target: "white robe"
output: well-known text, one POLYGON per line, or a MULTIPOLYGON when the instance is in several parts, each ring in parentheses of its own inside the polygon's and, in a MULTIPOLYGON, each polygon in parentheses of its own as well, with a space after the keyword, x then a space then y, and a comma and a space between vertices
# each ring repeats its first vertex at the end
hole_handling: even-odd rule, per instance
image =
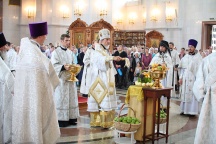
POLYGON ((9 69, 11 70, 15 70, 16 62, 17 54, 13 48, 11 48, 7 51, 8 65, 9 69))
MULTIPOLYGON (((173 66, 172 59, 168 52, 166 52, 164 56, 164 60, 168 68, 168 70, 166 74, 166 77, 161 81, 163 86, 166 87, 167 87, 171 88, 172 86, 172 82, 173 70, 173 66)), ((163 63, 163 59, 160 54, 161 53, 157 53, 153 58, 150 64, 151 65, 154 63, 162 64, 163 63)))
POLYGON ((101 109, 105 111, 110 111, 117 108, 117 102, 115 84, 115 79, 114 75, 117 73, 113 65, 113 63, 112 56, 109 56, 108 52, 100 45, 98 43, 95 47, 95 51, 92 52, 90 58, 90 65, 91 73, 89 76, 91 80, 91 86, 95 81, 97 77, 100 77, 102 81, 105 85, 108 92, 102 101, 98 106, 98 104, 92 96, 90 93, 90 96, 88 98, 88 107, 87 111, 92 112, 97 112, 99 111, 99 107, 98 107, 99 105, 101 109), (112 94, 110 94, 110 91, 112 91, 112 94), (113 87, 109 86, 112 85, 113 87))
POLYGON ((5 49, 4 51, 0 51, 0 56, 8 67, 9 64, 8 61, 7 51, 5 49))
POLYGON ((68 49, 65 51, 59 47, 53 51, 52 54, 51 61, 57 74, 58 75, 60 80, 60 84, 58 86, 55 91, 55 95, 54 97, 57 110, 58 118, 59 121, 69 121, 69 119, 74 119, 78 118, 79 114, 78 100, 77 89, 75 82, 66 81, 70 78, 70 73, 65 70, 61 71, 63 65, 68 64, 72 64, 73 62, 73 56, 72 51, 71 51, 68 49))
POLYGON ((90 56, 92 52, 93 51, 95 50, 91 48, 87 48, 89 49, 87 50, 83 59, 84 67, 82 78, 80 89, 80 93, 84 94, 88 94, 89 92, 89 88, 91 83, 90 78, 91 71, 90 66, 90 56))
MULTIPOLYGON (((173 70, 173 66, 172 59, 168 52, 167 51, 164 55, 164 60, 168 68, 168 70, 166 74, 166 77, 162 80, 161 81, 163 87, 165 87, 172 88, 172 84, 173 70)), ((161 53, 157 53, 153 58, 150 64, 151 66, 154 63, 163 64, 163 59, 161 55, 159 54, 161 53)), ((167 98, 166 98, 162 96, 161 100, 161 104, 166 107, 167 105, 167 98)))
POLYGON ((41 51, 37 45, 29 40, 29 38, 22 38, 21 41, 20 52, 18 58, 16 70, 16 75, 14 87, 13 107, 12 124, 12 142, 15 144, 21 143, 48 144, 54 144, 60 136, 60 132, 58 124, 56 110, 54 100, 53 101, 54 90, 59 83, 59 80, 50 61, 41 51))
POLYGON ((182 101, 180 106, 181 108, 181 112, 185 113, 183 114, 188 114, 195 115, 199 113, 199 104, 197 100, 195 100, 194 93, 193 95, 192 89, 194 82, 196 78, 196 74, 199 66, 202 59, 201 55, 198 53, 194 55, 188 55, 190 54, 185 55, 181 60, 179 67, 181 71, 180 74, 180 79, 182 79, 182 84, 180 90, 180 96, 182 101))
POLYGON ((12 102, 13 104, 12 98, 14 91, 14 77, 10 71, 10 70, 2 59, 1 57, 0 59, 0 144, 8 143, 11 142, 12 138, 12 102))
MULTIPOLYGON (((174 68, 173 66, 174 69, 175 65, 179 65, 180 61, 179 55, 177 51, 178 50, 173 49, 171 52, 172 60, 174 68)), ((170 96, 175 97, 176 97, 175 86, 176 85, 178 84, 177 77, 177 71, 173 71, 173 75, 174 74, 172 78, 173 78, 172 83, 173 88, 172 93, 172 95, 170 96)))
POLYGON ((195 96, 198 101, 203 101, 201 111, 199 117, 198 123, 195 136, 194 144, 214 144, 216 141, 216 114, 216 64, 215 66, 216 58, 216 53, 213 53, 208 56, 204 58, 198 70, 194 84, 193 88, 193 92, 195 96))

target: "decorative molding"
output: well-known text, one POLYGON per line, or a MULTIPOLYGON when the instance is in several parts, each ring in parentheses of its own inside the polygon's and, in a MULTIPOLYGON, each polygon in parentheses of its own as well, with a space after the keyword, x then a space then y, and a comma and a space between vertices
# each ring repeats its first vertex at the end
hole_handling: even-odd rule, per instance
POLYGON ((146 34, 146 45, 147 47, 151 47, 155 44, 152 43, 152 41, 154 38, 158 46, 158 41, 161 41, 162 40, 164 36, 162 35, 163 34, 157 31, 153 30, 154 31, 150 31, 150 32, 146 34))
POLYGON ((111 24, 107 22, 102 19, 100 20, 95 22, 90 25, 89 26, 89 27, 94 28, 98 28, 103 29, 101 28, 106 28, 110 30, 114 30, 114 28, 111 24))
MULTIPOLYGON (((98 21, 94 22, 90 25, 88 26, 86 22, 82 21, 79 17, 77 20, 72 23, 69 27, 70 34, 71 40, 71 45, 77 45, 77 34, 81 36, 82 36, 82 44, 86 46, 87 45, 92 43, 92 41, 96 39, 99 30, 101 30, 102 28, 106 28, 110 30, 112 37, 114 30, 113 26, 109 23, 105 21, 102 19, 98 21)), ((112 43, 113 36, 112 38, 111 36, 111 42, 109 43, 112 43)), ((112 45, 111 48, 112 50, 112 45)))
POLYGON ((82 20, 79 18, 77 20, 72 23, 69 27, 69 29, 77 28, 84 27, 88 27, 87 23, 82 20))

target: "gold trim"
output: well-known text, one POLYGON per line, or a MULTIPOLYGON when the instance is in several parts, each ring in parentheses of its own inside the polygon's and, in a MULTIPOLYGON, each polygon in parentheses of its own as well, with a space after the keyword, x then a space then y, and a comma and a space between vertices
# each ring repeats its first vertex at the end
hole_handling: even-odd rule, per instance
POLYGON ((101 122, 101 125, 100 126, 104 128, 109 128, 113 126, 114 122, 101 122))
POLYGON ((109 95, 114 95, 114 91, 115 83, 113 82, 109 82, 109 95))
POLYGON ((89 92, 91 95, 95 100, 98 104, 100 104, 104 98, 108 93, 107 87, 106 86, 103 82, 99 76, 98 76, 92 85, 89 90, 89 92), (96 90, 95 89, 99 83, 100 87, 101 86, 104 91, 103 92, 99 98, 97 97, 97 93, 95 93, 96 90))
POLYGON ((113 126, 113 121, 115 117, 115 110, 110 110, 112 111, 100 111, 100 117, 101 123, 101 127, 108 128, 109 128, 113 126))
POLYGON ((100 126, 101 125, 100 112, 90 112, 90 120, 91 118, 90 126, 100 126))

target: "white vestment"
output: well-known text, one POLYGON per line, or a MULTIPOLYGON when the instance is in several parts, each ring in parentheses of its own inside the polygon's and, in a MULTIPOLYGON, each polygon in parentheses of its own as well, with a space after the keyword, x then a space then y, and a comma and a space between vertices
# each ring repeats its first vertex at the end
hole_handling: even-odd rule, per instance
POLYGON ((10 70, 2 59, 1 57, 0 60, 0 144, 11 143, 12 137, 12 102, 13 104, 12 98, 14 91, 14 77, 11 72, 10 70))
POLYGON ((92 52, 93 51, 95 50, 91 47, 89 48, 88 48, 83 59, 84 67, 82 78, 80 89, 80 93, 84 94, 88 94, 89 92, 89 88, 91 83, 90 78, 91 80, 90 74, 91 76, 90 61, 90 56, 92 52))
MULTIPOLYGON (((175 68, 175 65, 179 65, 180 61, 179 55, 177 50, 173 49, 171 52, 171 55, 173 64, 173 68, 175 68)), ((172 84, 173 90, 172 91, 172 95, 170 96, 175 97, 176 97, 176 88, 175 90, 176 87, 174 86, 178 84, 177 75, 177 71, 175 71, 173 70, 172 84)))
MULTIPOLYGON (((153 58, 150 64, 151 66, 154 63, 163 64, 163 59, 168 68, 168 70, 166 74, 166 77, 162 80, 161 81, 163 87, 166 87, 171 88, 172 86, 173 69, 173 66, 172 59, 169 53, 167 52, 164 54, 164 58, 161 57, 163 56, 159 53, 156 54, 153 58)), ((164 106, 168 105, 167 104, 167 99, 164 97, 162 97, 161 100, 161 104, 164 106)))
POLYGON ((105 89, 103 92, 107 89, 107 93, 105 93, 105 96, 100 104, 98 104, 94 98, 91 94, 89 94, 88 101, 88 107, 87 111, 92 112, 98 112, 99 110, 99 105, 100 107, 101 109, 105 111, 110 111, 117 108, 117 102, 115 84, 115 77, 116 71, 113 65, 113 61, 112 56, 109 56, 108 51, 104 49, 101 45, 97 44, 95 47, 95 51, 92 51, 90 58, 90 64, 91 74, 89 75, 91 83, 91 87, 95 81, 99 78, 101 79, 103 84, 105 85, 105 89))
POLYGON ((15 70, 16 62, 17 54, 13 48, 11 48, 7 51, 8 65, 9 69, 11 70, 15 70))
POLYGON ((196 74, 199 66, 202 59, 201 55, 198 53, 194 55, 188 55, 190 54, 185 55, 181 60, 179 67, 181 72, 180 73, 180 79, 182 79, 182 84, 180 88, 180 96, 182 101, 180 106, 181 108, 181 112, 185 113, 183 114, 188 114, 195 115, 199 113, 199 104, 197 100, 195 98, 192 89, 194 82, 196 78, 196 74))
POLYGON ((54 97, 56 105, 58 118, 59 121, 69 121, 69 119, 74 119, 78 118, 79 114, 78 100, 77 89, 75 82, 66 81, 70 78, 70 74, 68 71, 64 70, 62 70, 62 66, 66 64, 72 64, 73 62, 73 56, 72 51, 68 50, 70 49, 64 50, 60 47, 59 47, 53 51, 52 54, 51 61, 58 76, 60 80, 60 84, 58 86, 55 91, 55 95, 54 97))
POLYGON ((204 58, 200 66, 199 67, 194 84, 193 88, 193 92, 195 96, 198 101, 203 101, 201 111, 199 117, 198 123, 195 136, 194 144, 214 144, 216 141, 216 96, 216 64, 215 66, 216 58, 216 53, 213 53, 208 56, 204 58))
POLYGON ((9 64, 8 61, 7 51, 5 49, 4 51, 0 51, 0 56, 8 67, 9 64))
POLYGON ((54 90, 59 83, 59 80, 52 65, 50 61, 41 51, 39 47, 28 38, 22 38, 21 41, 20 51, 18 57, 16 71, 16 75, 14 87, 13 107, 12 124, 12 142, 15 144, 25 143, 38 144, 54 144, 60 136, 60 132, 59 128, 54 100, 53 101, 54 90))

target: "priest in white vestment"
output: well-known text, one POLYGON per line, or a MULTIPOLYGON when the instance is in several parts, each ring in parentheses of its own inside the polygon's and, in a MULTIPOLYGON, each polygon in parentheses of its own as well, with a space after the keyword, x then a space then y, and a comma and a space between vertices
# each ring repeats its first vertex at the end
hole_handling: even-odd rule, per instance
POLYGON ((14 49, 15 48, 10 47, 13 45, 9 42, 7 42, 6 51, 7 49, 7 59, 8 57, 7 63, 9 68, 14 75, 15 75, 15 68, 16 64, 17 54, 14 49))
MULTIPOLYGON (((12 137, 12 103, 13 103, 12 99, 14 92, 14 77, 10 70, 0 56, 0 143, 3 144, 7 143, 11 143, 12 137)), ((6 41, 3 33, 0 33, 0 50, 4 48, 6 44, 6 41)))
POLYGON ((110 31, 107 29, 103 29, 99 31, 99 39, 100 37, 99 45, 98 43, 95 47, 95 51, 92 52, 90 58, 90 64, 91 74, 87 77, 90 77, 91 84, 89 92, 88 103, 87 101, 88 105, 87 111, 91 112, 90 113, 91 119, 90 125, 93 126, 100 126, 104 128, 108 128, 112 126, 113 125, 113 121, 115 114, 115 110, 117 107, 117 102, 115 84, 115 77, 116 71, 113 65, 113 60, 116 61, 120 61, 122 57, 116 56, 111 56, 108 51, 109 50, 110 40, 110 31))
POLYGON ((179 65, 180 61, 179 55, 178 51, 174 49, 174 44, 175 43, 171 42, 170 41, 169 46, 171 52, 171 56, 173 64, 173 70, 172 85, 173 89, 171 95, 173 97, 177 97, 177 93, 175 93, 179 91, 178 78, 178 69, 177 69, 179 65))
POLYGON ((197 73, 193 88, 193 92, 195 96, 198 101, 203 101, 201 111, 199 117, 198 123, 195 136, 194 144, 214 144, 216 141, 216 90, 216 64, 215 66, 216 58, 216 53, 212 53, 203 59, 197 73))
POLYGON ((0 52, 0 56, 7 66, 8 66, 8 62, 7 51, 7 47, 6 49, 7 42, 6 45, 2 48, 1 48, 0 52))
POLYGON ((78 99, 76 83, 67 80, 70 78, 70 73, 68 72, 69 68, 69 64, 74 64, 73 54, 71 50, 69 49, 68 49, 70 45, 70 36, 66 34, 62 34, 60 40, 61 38, 61 46, 54 50, 52 54, 51 61, 58 76, 60 80, 60 84, 58 86, 55 91, 55 95, 54 97, 57 110, 58 120, 60 128, 61 127, 66 127, 70 125, 76 125, 77 119, 79 115, 78 99))
POLYGON ((80 94, 81 92, 84 97, 88 97, 89 89, 91 83, 89 75, 91 74, 90 63, 90 58, 91 54, 95 49, 94 47, 96 46, 94 45, 98 43, 95 41, 94 41, 91 47, 88 48, 85 54, 83 59, 84 67, 82 78, 80 89, 80 94))
POLYGON ((187 54, 182 58, 179 66, 180 70, 180 77, 179 82, 181 86, 180 88, 181 106, 180 104, 181 110, 181 114, 199 115, 199 103, 195 98, 192 90, 194 83, 194 82, 196 79, 196 74, 199 66, 202 59, 202 57, 199 52, 195 53, 196 47, 198 42, 196 40, 192 39, 190 39, 188 43, 189 53, 187 54))
POLYGON ((42 22, 38 23, 31 23, 29 24, 31 39, 26 37, 21 39, 20 51, 18 57, 16 69, 16 74, 14 88, 13 106, 12 121, 12 143, 17 144, 25 144, 29 143, 34 144, 53 144, 57 141, 60 136, 60 130, 58 124, 57 115, 54 101, 53 97, 54 93, 54 90, 59 83, 59 80, 52 65, 50 61, 41 51, 40 47, 44 42, 46 38, 47 32, 47 22, 42 22))
MULTIPOLYGON (((162 40, 159 45, 159 49, 158 52, 153 58, 150 64, 151 65, 155 63, 162 64, 166 64, 167 68, 168 66, 168 72, 167 70, 166 76, 162 81, 161 79, 162 86, 165 87, 171 88, 172 86, 173 69, 173 64, 170 51, 168 42, 164 40, 162 40)), ((161 100, 161 104, 165 107, 167 104, 166 98, 162 97, 161 100)))

